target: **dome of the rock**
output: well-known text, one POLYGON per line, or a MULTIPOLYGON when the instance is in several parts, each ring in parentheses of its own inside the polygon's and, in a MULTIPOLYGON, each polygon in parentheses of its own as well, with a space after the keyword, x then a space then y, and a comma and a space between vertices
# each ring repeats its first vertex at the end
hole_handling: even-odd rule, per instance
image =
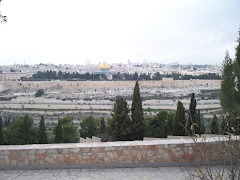
POLYGON ((111 67, 105 62, 104 62, 100 65, 100 69, 109 69, 111 67))

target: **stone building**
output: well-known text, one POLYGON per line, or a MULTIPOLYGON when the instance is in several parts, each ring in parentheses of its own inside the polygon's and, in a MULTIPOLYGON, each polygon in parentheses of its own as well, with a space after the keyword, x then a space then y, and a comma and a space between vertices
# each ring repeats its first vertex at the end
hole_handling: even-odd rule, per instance
POLYGON ((27 76, 27 73, 17 72, 4 72, 0 71, 0 81, 20 81, 21 79, 22 78, 27 76))
POLYGON ((105 74, 109 80, 111 80, 114 73, 115 74, 117 73, 110 71, 110 67, 108 63, 104 62, 99 66, 100 71, 93 72, 95 73, 93 74, 105 74))

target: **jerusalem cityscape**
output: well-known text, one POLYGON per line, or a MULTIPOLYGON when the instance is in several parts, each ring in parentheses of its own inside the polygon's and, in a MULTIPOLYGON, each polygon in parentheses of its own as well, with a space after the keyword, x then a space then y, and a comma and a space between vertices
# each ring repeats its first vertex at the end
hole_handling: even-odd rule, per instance
POLYGON ((0 1, 0 156, 0 179, 134 179, 189 179, 220 180, 227 179, 236 180, 240 178, 240 33, 238 1, 230 0, 228 5, 225 1, 202 2, 198 0, 147 1, 112 2, 107 0, 90 2, 78 2, 74 0, 67 2, 52 0, 46 8, 46 2, 34 2, 27 0, 20 2, 13 0, 12 2, 0 1))

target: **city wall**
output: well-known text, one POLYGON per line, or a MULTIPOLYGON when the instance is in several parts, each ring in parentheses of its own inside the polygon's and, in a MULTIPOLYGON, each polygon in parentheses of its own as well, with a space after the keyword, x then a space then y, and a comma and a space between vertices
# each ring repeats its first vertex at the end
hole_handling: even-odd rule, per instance
POLYGON ((110 168, 117 167, 139 167, 176 166, 185 164, 196 160, 199 161, 203 161, 202 155, 207 159, 214 162, 218 162, 223 160, 226 154, 225 150, 226 148, 223 142, 208 138, 208 140, 196 144, 190 139, 179 139, 161 140, 145 141, 113 142, 91 143, 60 144, 32 145, 22 145, 0 146, 0 169, 34 169, 57 168, 99 168, 106 167, 110 168))
MULTIPOLYGON (((61 89, 65 90, 84 89, 106 89, 113 88, 111 89, 124 88, 133 88, 135 84, 135 81, 0 81, 0 91, 3 90, 27 89, 37 90, 38 89, 61 89)), ((171 78, 165 78, 161 81, 140 81, 140 86, 143 87, 149 88, 154 87, 173 87, 194 86, 199 86, 203 85, 204 86, 208 85, 219 86, 220 88, 221 80, 174 80, 171 78)))

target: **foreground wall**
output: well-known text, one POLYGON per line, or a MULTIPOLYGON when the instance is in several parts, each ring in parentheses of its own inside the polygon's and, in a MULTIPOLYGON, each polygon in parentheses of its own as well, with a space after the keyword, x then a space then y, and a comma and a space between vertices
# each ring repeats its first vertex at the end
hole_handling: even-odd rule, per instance
POLYGON ((4 169, 14 168, 18 169, 25 168, 36 169, 43 168, 70 167, 90 168, 107 167, 130 167, 147 166, 176 165, 195 160, 201 161, 202 159, 199 152, 209 155, 210 160, 215 161, 223 159, 224 143, 213 140, 195 145, 191 139, 174 139, 172 140, 139 141, 129 142, 116 142, 94 143, 58 144, 36 145, 26 145, 4 146, 0 146, 0 168, 4 169))

